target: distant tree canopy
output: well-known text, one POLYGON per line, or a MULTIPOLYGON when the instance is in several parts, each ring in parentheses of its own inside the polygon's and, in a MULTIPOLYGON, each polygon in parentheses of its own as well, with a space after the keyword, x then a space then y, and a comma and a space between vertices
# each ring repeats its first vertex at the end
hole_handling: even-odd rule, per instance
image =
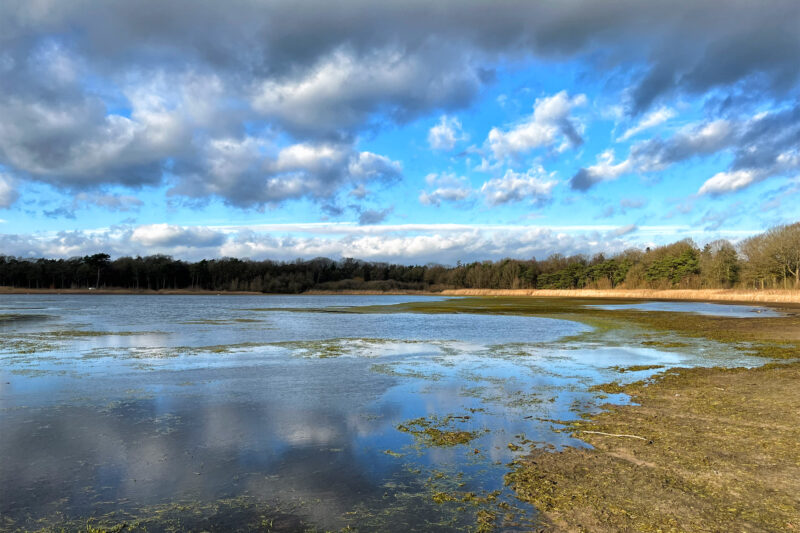
POLYGON ((631 249, 610 257, 599 254, 593 257, 553 255, 545 259, 486 261, 447 267, 439 265, 402 265, 364 261, 348 258, 336 261, 324 258, 290 262, 256 261, 227 258, 188 262, 161 255, 112 258, 104 253, 67 259, 27 259, 0 255, 0 285, 22 288, 47 288, 56 289, 100 287, 153 290, 182 289, 225 291, 253 291, 271 293, 298 293, 310 290, 439 290, 449 288, 521 289, 628 288, 726 288, 738 286, 754 288, 800 288, 800 223, 777 227, 743 241, 737 247, 725 240, 714 241, 700 249, 689 239, 646 250, 631 249))

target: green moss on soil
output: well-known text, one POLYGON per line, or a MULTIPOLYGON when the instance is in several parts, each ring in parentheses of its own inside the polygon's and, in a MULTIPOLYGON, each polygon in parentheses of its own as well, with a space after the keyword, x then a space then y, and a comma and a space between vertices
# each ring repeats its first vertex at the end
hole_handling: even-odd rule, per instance
POLYGON ((558 453, 539 451, 518 462, 506 479, 522 500, 532 503, 543 513, 545 528, 555 531, 731 531, 789 531, 800 528, 800 430, 800 363, 766 365, 755 369, 700 368, 669 370, 652 382, 639 382, 622 387, 638 406, 611 406, 608 411, 568 425, 575 435, 593 445, 593 450, 568 448, 558 453))
MULTIPOLYGON (((408 421, 397 426, 398 430, 411 434, 420 441, 423 445, 430 446, 448 447, 457 445, 466 444, 470 442, 486 431, 467 431, 452 428, 457 417, 449 416, 443 418, 433 417, 428 418, 422 417, 408 421)), ((469 416, 458 417, 458 420, 464 421, 470 418, 469 416)))

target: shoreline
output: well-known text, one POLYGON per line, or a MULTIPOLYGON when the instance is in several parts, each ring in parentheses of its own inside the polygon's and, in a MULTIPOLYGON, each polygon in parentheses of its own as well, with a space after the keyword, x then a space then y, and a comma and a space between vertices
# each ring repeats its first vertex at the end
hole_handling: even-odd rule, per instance
POLYGON ((786 303, 800 303, 800 290, 786 289, 753 290, 743 289, 611 289, 607 290, 585 289, 455 289, 442 291, 438 294, 446 296, 497 296, 520 297, 549 298, 581 298, 688 301, 786 303))
POLYGON ((0 295, 6 294, 105 295, 242 295, 250 296, 301 295, 313 296, 322 295, 400 295, 466 297, 474 296, 549 298, 569 298, 641 300, 688 301, 746 303, 777 303, 800 304, 800 290, 788 289, 749 290, 745 289, 616 289, 606 290, 584 289, 448 289, 440 291, 403 290, 389 291, 359 290, 334 291, 324 290, 311 290, 301 293, 267 293, 252 291, 218 291, 183 289, 167 289, 163 290, 102 288, 98 289, 36 289, 0 287, 0 295))
POLYGON ((182 289, 148 290, 149 289, 116 289, 112 288, 92 289, 30 289, 20 288, 0 287, 0 296, 4 295, 33 295, 37 294, 48 295, 198 295, 248 295, 252 296, 257 295, 266 295, 265 293, 250 291, 213 291, 182 289))
POLYGON ((565 424, 565 431, 593 446, 589 449, 566 447, 559 451, 536 449, 518 460, 505 479, 520 499, 539 508, 545 531, 723 531, 733 529, 766 531, 795 530, 800 524, 800 452, 795 445, 800 436, 800 397, 795 393, 800 376, 800 362, 771 363, 755 368, 694 367, 669 369, 648 379, 621 386, 613 383, 596 389, 630 395, 631 405, 605 405, 605 410, 565 424))

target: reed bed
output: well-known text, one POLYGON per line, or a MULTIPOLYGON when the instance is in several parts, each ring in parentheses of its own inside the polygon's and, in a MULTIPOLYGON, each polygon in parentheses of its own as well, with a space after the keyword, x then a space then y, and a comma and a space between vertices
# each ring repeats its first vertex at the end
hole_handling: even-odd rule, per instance
POLYGON ((741 302, 788 303, 800 303, 800 290, 779 290, 709 289, 660 290, 652 289, 616 289, 606 290, 584 289, 454 289, 443 291, 439 294, 447 296, 517 296, 571 298, 641 299, 648 300, 687 300, 741 302))

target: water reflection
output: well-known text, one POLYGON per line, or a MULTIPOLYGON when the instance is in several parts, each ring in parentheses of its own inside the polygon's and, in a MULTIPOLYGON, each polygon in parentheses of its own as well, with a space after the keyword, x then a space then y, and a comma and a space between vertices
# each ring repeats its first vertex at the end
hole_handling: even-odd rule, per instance
POLYGON ((609 305, 596 305, 590 306, 602 309, 617 310, 636 309, 646 311, 671 312, 680 312, 704 315, 720 316, 740 318, 757 317, 773 317, 782 316, 778 312, 766 307, 736 304, 723 304, 692 302, 647 302, 645 303, 609 305))
POLYGON ((588 330, 586 326, 566 321, 527 317, 478 315, 356 314, 243 311, 245 307, 343 306, 404 301, 399 297, 96 297, 4 297, 2 306, 38 318, 2 323, 0 348, 0 517, 17 527, 33 527, 41 517, 52 522, 174 501, 210 502, 245 495, 258 501, 291 503, 303 519, 322 528, 339 528, 349 524, 390 531, 448 529, 469 521, 469 513, 438 527, 443 514, 456 508, 431 502, 430 472, 443 472, 442 482, 458 478, 459 490, 480 494, 498 490, 507 501, 514 501, 501 482, 506 465, 518 452, 508 445, 526 439, 556 446, 582 444, 561 432, 550 421, 571 419, 605 401, 587 390, 590 385, 616 379, 640 379, 643 372, 615 373, 611 365, 689 365, 712 361, 739 364, 750 362, 713 349, 665 352, 643 347, 554 344, 560 337, 588 330), (479 435, 467 445, 439 448, 420 447, 413 435, 396 430, 398 424, 418 417, 457 415, 458 428, 479 435))

